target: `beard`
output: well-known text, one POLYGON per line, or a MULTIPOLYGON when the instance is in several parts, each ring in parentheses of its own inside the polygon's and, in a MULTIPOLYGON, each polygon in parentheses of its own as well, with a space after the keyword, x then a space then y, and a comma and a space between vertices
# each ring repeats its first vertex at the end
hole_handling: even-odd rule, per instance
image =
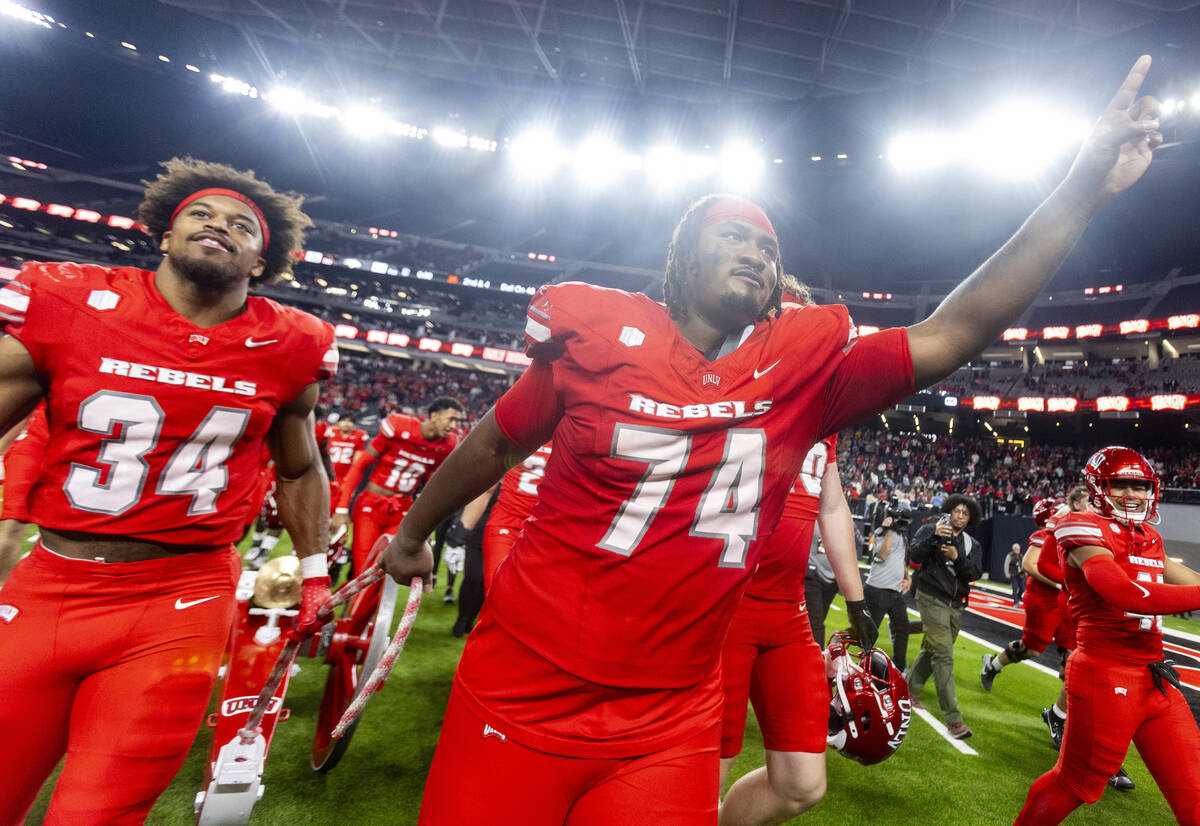
POLYGON ((745 317, 749 320, 756 320, 763 310, 753 295, 743 292, 730 291, 722 294, 720 301, 721 308, 728 316, 745 317))
POLYGON ((209 292, 224 292, 241 280, 232 260, 222 263, 204 256, 184 254, 183 256, 172 256, 171 261, 174 268, 180 275, 202 291, 209 292))

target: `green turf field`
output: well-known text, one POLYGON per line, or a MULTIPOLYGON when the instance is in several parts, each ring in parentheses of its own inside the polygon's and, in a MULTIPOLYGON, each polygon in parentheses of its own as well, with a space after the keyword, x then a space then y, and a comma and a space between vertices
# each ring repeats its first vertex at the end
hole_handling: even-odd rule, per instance
MULTIPOLYGON (((291 682, 286 703, 293 716, 278 726, 264 776, 266 791, 250 823, 285 826, 333 824, 415 824, 425 773, 433 753, 453 671, 464 642, 450 636, 457 606, 442 604, 440 588, 424 599, 415 628, 386 688, 371 700, 347 754, 327 776, 311 772, 308 763, 315 717, 326 667, 301 659, 302 670, 291 682)), ((828 792, 822 803, 794 821, 846 825, 919 823, 923 826, 1011 823, 1021 806, 1030 782, 1053 765, 1056 756, 1038 712, 1058 695, 1059 680, 1025 665, 1006 668, 992 693, 985 694, 977 678, 983 646, 961 638, 956 649, 956 672, 960 706, 975 735, 967 742, 979 756, 962 755, 916 715, 902 748, 887 762, 867 768, 829 752, 828 792)), ((1077 810, 1067 822, 1092 824, 1173 823, 1172 815, 1135 751, 1124 764, 1138 788, 1127 794, 1108 789, 1099 804, 1077 810)), ((179 775, 160 799, 147 820, 148 824, 193 824, 192 803, 201 782, 209 747, 209 730, 202 729, 179 775)), ((731 781, 764 762, 761 737, 751 714, 744 749, 731 773, 731 781)), ((49 796, 49 784, 38 800, 28 823, 41 824, 49 796)), ((840 599, 826 622, 831 629, 841 626, 840 599)), ((923 698, 936 716, 932 679, 923 698)), ((462 777, 462 794, 470 794, 472 778, 462 777)), ((920 636, 910 639, 910 659, 917 652, 920 636)), ((1195 631, 1198 622, 1180 620, 1177 625, 1195 631)), ((287 552, 290 546, 285 536, 275 554, 287 552)), ((886 627, 879 644, 888 647, 886 627)), ((408 589, 401 589, 401 608, 408 589)))

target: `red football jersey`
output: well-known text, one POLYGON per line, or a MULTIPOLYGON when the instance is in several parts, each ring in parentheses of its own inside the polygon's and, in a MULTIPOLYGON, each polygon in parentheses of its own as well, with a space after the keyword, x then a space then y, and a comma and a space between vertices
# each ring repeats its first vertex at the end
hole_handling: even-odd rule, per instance
MULTIPOLYGON (((745 593, 756 598, 794 600, 803 595, 803 582, 806 574, 808 547, 801 547, 794 542, 775 542, 768 540, 763 550, 762 558, 745 593)), ((819 514, 821 484, 829 462, 836 461, 837 435, 818 441, 806 455, 783 507, 782 518, 814 522, 819 514)))
POLYGON ((539 485, 545 474, 545 469, 552 451, 552 445, 548 443, 540 447, 520 464, 510 469, 502 479, 499 493, 488 518, 488 526, 521 528, 529 517, 538 499, 539 485))
POLYGON ((315 439, 318 444, 322 444, 329 436, 333 432, 333 428, 324 420, 316 420, 314 427, 314 433, 315 439))
POLYGON ((0 290, 0 311, 8 333, 22 343, 49 384, 47 416, 50 433, 41 474, 31 493, 30 508, 38 524, 46 528, 135 537, 162 543, 216 545, 238 540, 250 518, 267 432, 280 408, 294 400, 306 386, 337 371, 337 349, 331 326, 306 313, 260 297, 249 297, 243 314, 213 327, 199 328, 173 310, 156 288, 153 271, 58 263, 25 265, 16 279, 0 290))
POLYGON ((398 413, 388 414, 381 424, 379 432, 370 443, 370 447, 379 455, 369 480, 399 495, 412 497, 417 486, 427 474, 432 474, 458 443, 453 433, 440 440, 427 440, 421 433, 419 420, 414 417, 398 413))
MULTIPOLYGON (((1027 576, 1025 601, 1029 603, 1031 596, 1034 605, 1046 606, 1053 605, 1058 599, 1058 589, 1047 585, 1033 576, 1027 576)), ((1047 551, 1047 539, 1052 536, 1048 529, 1043 528, 1037 530, 1030 536, 1028 544, 1039 549, 1039 554, 1047 551)), ((1054 544, 1052 541, 1049 546, 1050 552, 1054 552, 1054 544)))
POLYGON ((340 483, 344 480, 353 462, 353 457, 367 446, 367 435, 365 431, 356 428, 347 436, 343 436, 340 430, 331 427, 326 434, 326 445, 336 481, 340 483))
POLYGON ((844 306, 794 308, 748 327, 736 349, 711 363, 682 337, 664 306, 644 296, 577 283, 542 286, 530 304, 526 334, 533 365, 495 407, 496 422, 513 442, 529 447, 555 440, 537 505, 488 596, 492 612, 511 635, 565 672, 602 685, 664 688, 698 685, 717 672, 722 638, 803 460, 816 441, 911 394, 914 380, 905 330, 895 328, 858 339, 844 306))
POLYGON ((49 428, 46 416, 46 403, 44 399, 38 403, 30 414, 22 431, 14 440, 5 453, 5 458, 19 456, 36 456, 40 466, 41 456, 49 437, 49 428))
MULTIPOLYGON (((1163 659, 1161 616, 1127 613, 1111 605, 1092 589, 1081 569, 1068 565, 1064 568, 1069 596, 1068 605, 1076 626, 1077 638, 1081 649, 1127 661, 1149 663, 1163 659)), ((1083 512, 1070 514, 1059 520, 1054 535, 1066 556, 1073 547, 1094 546, 1110 550, 1117 563, 1134 582, 1163 583, 1166 557, 1161 537, 1153 527, 1145 525, 1129 528, 1097 514, 1083 512)))

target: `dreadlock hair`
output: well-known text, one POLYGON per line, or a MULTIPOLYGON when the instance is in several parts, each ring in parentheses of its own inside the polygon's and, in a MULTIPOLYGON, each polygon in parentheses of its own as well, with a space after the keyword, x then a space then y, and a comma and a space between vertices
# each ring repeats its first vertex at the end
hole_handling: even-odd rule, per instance
MULTIPOLYGON (((675 228, 668 250, 663 282, 664 298, 671 318, 678 320, 686 316, 687 311, 685 302, 686 280, 698 267, 697 255, 700 229, 704 215, 713 204, 723 199, 739 197, 730 194, 718 193, 705 196, 691 204, 675 228)), ((780 313, 783 291, 781 279, 777 279, 775 287, 757 320, 763 319, 772 313, 780 313)), ((776 267, 777 273, 782 273, 781 261, 777 259, 776 267)))
POLYGON ((789 295, 793 296, 803 305, 811 305, 815 304, 810 288, 795 276, 789 273, 781 273, 779 278, 781 291, 785 295, 789 295))
POLYGON ((253 280, 259 283, 268 283, 280 276, 292 272, 291 251, 302 249, 304 230, 312 225, 312 221, 301 209, 303 197, 295 193, 275 191, 268 183, 257 178, 252 170, 240 171, 224 164, 197 160, 190 157, 175 157, 161 164, 165 170, 152 181, 142 180, 146 187, 143 200, 138 209, 138 217, 157 245, 161 245, 164 233, 170 229, 172 212, 189 196, 202 189, 213 188, 231 189, 250 198, 262 212, 270 232, 269 246, 262 253, 265 263, 264 273, 253 280))

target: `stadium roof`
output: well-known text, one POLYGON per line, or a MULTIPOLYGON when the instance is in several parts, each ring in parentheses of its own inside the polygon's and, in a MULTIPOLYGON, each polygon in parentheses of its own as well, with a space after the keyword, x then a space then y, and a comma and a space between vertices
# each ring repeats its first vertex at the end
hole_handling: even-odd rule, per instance
POLYGON ((259 0, 233 4, 222 0, 162 0, 231 25, 270 52, 289 45, 316 52, 332 63, 359 62, 401 75, 415 73, 478 86, 526 91, 597 90, 695 102, 723 100, 732 94, 767 102, 878 91, 943 79, 947 73, 977 75, 1007 70, 1033 57, 1077 51, 1200 7, 1195 0, 1075 0, 1067 2, 994 0, 676 0, 667 3, 642 0, 412 0, 385 2, 381 0, 259 0))

